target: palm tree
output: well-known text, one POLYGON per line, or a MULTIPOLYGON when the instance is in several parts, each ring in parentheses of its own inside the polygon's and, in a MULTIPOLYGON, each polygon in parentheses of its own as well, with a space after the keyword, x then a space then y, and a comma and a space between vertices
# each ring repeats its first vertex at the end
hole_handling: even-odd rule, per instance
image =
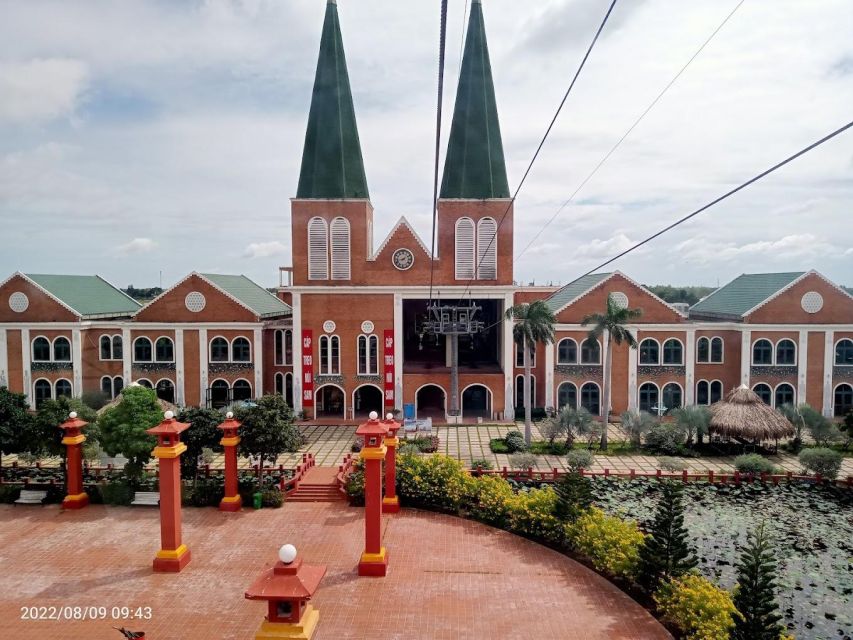
POLYGON ((552 311, 542 299, 533 302, 515 305, 506 311, 506 319, 515 321, 513 328, 513 336, 514 342, 522 347, 524 367, 523 395, 525 414, 525 442, 529 447, 531 440, 531 403, 530 384, 531 374, 530 355, 539 343, 548 345, 554 341, 554 327, 556 319, 552 311))
POLYGON ((613 343, 620 345, 624 342, 631 348, 637 348, 637 341, 624 325, 630 321, 639 318, 642 313, 642 309, 630 309, 616 304, 608 295, 605 314, 596 313, 583 317, 582 326, 593 325, 589 333, 589 338, 596 341, 605 334, 606 351, 604 363, 603 378, 604 393, 603 394, 604 426, 601 437, 600 446, 602 450, 606 450, 610 409, 611 391, 612 349, 613 343))

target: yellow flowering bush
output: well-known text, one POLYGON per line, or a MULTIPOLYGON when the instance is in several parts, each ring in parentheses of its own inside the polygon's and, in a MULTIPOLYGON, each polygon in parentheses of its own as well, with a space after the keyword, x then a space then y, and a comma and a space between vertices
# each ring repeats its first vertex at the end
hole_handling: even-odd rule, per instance
POLYGON ((565 525, 565 537, 570 546, 591 560, 595 568, 615 576, 631 577, 635 575, 639 557, 639 550, 645 535, 640 531, 636 522, 623 520, 617 517, 607 515, 600 509, 593 507, 575 521, 565 525))
POLYGON ((496 476, 484 476, 474 478, 471 487, 472 492, 469 498, 469 512, 474 518, 503 528, 507 523, 507 518, 509 511, 509 503, 514 497, 514 493, 509 483, 500 477, 496 476))
POLYGON ((397 462, 397 490, 404 502, 433 506, 451 510, 457 510, 472 492, 473 479, 465 471, 461 463, 456 459, 442 455, 425 456, 401 455, 397 462))
POLYGON ((522 535, 558 542, 562 539, 563 524, 554 514, 557 501, 557 495, 550 486, 514 494, 506 501, 509 530, 522 535))
POLYGON ((662 585, 655 594, 654 598, 663 621, 673 625, 681 631, 685 640, 729 640, 731 630, 734 626, 734 616, 738 615, 730 594, 699 575, 689 574, 678 578, 674 578, 662 585))

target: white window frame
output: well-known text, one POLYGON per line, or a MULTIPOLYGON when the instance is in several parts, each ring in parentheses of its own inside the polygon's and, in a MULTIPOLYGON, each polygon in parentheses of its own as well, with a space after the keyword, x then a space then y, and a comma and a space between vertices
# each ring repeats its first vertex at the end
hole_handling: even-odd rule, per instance
POLYGON ((131 355, 133 363, 152 363, 156 362, 156 357, 155 346, 156 342, 151 340, 151 338, 147 336, 137 336, 132 342, 132 350, 131 355), (142 340, 147 340, 151 347, 151 360, 137 360, 136 355, 136 347, 137 343, 142 340))
MULTIPOLYGON (((685 366, 685 351, 686 353, 684 342, 680 339, 676 337, 670 337, 665 339, 664 339, 660 346, 659 353, 659 359, 662 366, 685 366), (677 342, 680 346, 681 350, 681 357, 680 362, 674 363, 665 363, 665 352, 666 344, 672 341, 677 342)), ((682 387, 682 393, 684 391, 682 387)))
POLYGON ((341 375, 340 363, 341 357, 341 344, 340 337, 336 334, 324 334, 320 336, 318 348, 318 357, 320 364, 319 375, 341 375), (337 367, 332 366, 334 361, 332 347, 332 340, 337 340, 338 349, 337 367), (324 340, 326 343, 326 358, 324 363, 322 355, 324 340), (334 372, 335 367, 338 372, 334 372))
MULTIPOLYGON (((603 347, 600 340, 596 339, 594 341, 598 346, 598 362, 583 362, 583 345, 589 340, 593 340, 587 336, 579 345, 578 358, 579 364, 585 365, 598 366, 602 365, 603 353, 603 347)), ((599 385, 599 393, 601 393, 601 388, 599 385)))
POLYGON ((357 348, 356 352, 357 358, 357 369, 358 375, 378 375, 379 369, 379 349, 378 336, 375 334, 359 334, 357 338, 357 348), (375 343, 376 355, 375 368, 371 368, 370 353, 371 342, 375 343), (365 361, 367 368, 362 371, 361 362, 361 355, 362 341, 364 342, 365 354, 365 361))
POLYGON ((662 361, 662 345, 658 339, 650 337, 646 337, 639 341, 637 348, 638 358, 638 366, 660 366, 662 361), (657 346, 657 362, 642 362, 642 344, 648 341, 649 342, 654 342, 657 346))
POLYGON ((603 401, 602 386, 597 382, 593 380, 587 380, 578 386, 578 408, 583 407, 582 400, 583 392, 583 388, 588 385, 592 385, 596 387, 599 397, 599 410, 597 414, 591 414, 601 416, 603 412, 603 401))
POLYGON ((776 386, 772 388, 772 404, 773 408, 780 408, 777 405, 777 393, 779 388, 783 386, 789 386, 792 390, 792 394, 793 400, 792 405, 796 407, 798 402, 797 395, 797 388, 792 384, 788 382, 779 382, 776 386))
POLYGON ((208 362, 212 364, 223 364, 231 362, 231 343, 225 336, 219 335, 214 335, 208 342, 208 362), (213 360, 212 355, 212 348, 213 342, 218 339, 225 341, 226 351, 226 360, 213 360))
POLYGON ((174 338, 166 335, 160 335, 153 342, 153 346, 152 355, 154 363, 163 364, 170 364, 176 362, 176 347, 174 338), (172 348, 172 360, 161 360, 157 359, 157 344, 161 339, 165 339, 171 342, 172 348))
POLYGON ((60 397, 57 390, 57 387, 60 382, 67 382, 70 388, 70 393, 68 397, 74 397, 74 388, 73 381, 63 377, 61 377, 54 381, 52 387, 53 399, 57 399, 60 397))
POLYGON ((329 229, 327 221, 318 215, 309 219, 307 226, 307 260, 308 280, 329 280, 329 229), (322 237, 319 236, 322 231, 322 237), (317 242, 313 241, 315 237, 317 242))
POLYGON ((330 272, 330 279, 335 280, 351 280, 351 231, 348 219, 338 216, 332 220, 329 229, 330 250, 329 252, 331 265, 330 272))
POLYGON ((493 217, 487 216, 478 220, 476 226, 476 234, 477 248, 476 255, 477 261, 475 266, 476 276, 477 280, 497 280, 498 274, 498 235, 499 227, 497 222, 493 217), (493 224, 493 237, 483 237, 489 232, 483 228, 489 223, 493 224))
POLYGON ((774 364, 781 366, 798 366, 798 359, 799 355, 797 342, 792 339, 788 338, 780 338, 774 346, 773 354, 774 360, 774 364), (778 365, 778 353, 779 345, 785 341, 789 342, 793 345, 794 357, 794 362, 783 365, 778 365))
POLYGON ((49 379, 42 377, 33 380, 32 387, 32 394, 33 408, 36 408, 37 397, 36 390, 36 385, 40 382, 46 382, 48 387, 49 392, 47 397, 43 400, 50 400, 55 399, 54 392, 54 385, 49 379))
POLYGON ((466 216, 458 219, 455 224, 454 231, 455 250, 454 254, 455 258, 454 262, 455 280, 471 280, 476 278, 476 267, 477 245, 476 241, 477 227, 473 219, 466 216), (470 247, 463 247, 460 243, 460 228, 461 224, 470 225, 470 247), (466 263, 470 259, 470 266, 466 263))
POLYGON ((252 342, 248 337, 244 336, 236 336, 229 342, 229 362, 234 363, 253 363, 252 342), (249 347, 249 360, 236 360, 234 356, 234 343, 239 339, 245 340, 249 347))
POLYGON ((569 337, 566 337, 559 340, 557 344, 556 354, 557 358, 557 364, 578 364, 580 360, 580 348, 577 341, 573 338, 569 337), (570 342, 574 343, 575 347, 575 360, 565 362, 560 359, 560 345, 564 342, 570 342))
POLYGON ((53 345, 50 339, 43 335, 38 335, 33 337, 31 341, 31 353, 30 351, 31 362, 53 362, 53 345), (35 342, 40 339, 47 341, 48 356, 48 360, 35 359, 35 342))
POLYGON ((73 360, 73 353, 72 340, 65 336, 56 336, 51 343, 51 362, 71 363, 73 360), (56 353, 56 344, 59 340, 63 340, 68 343, 68 348, 69 358, 66 360, 58 360, 55 355, 56 353))
POLYGON ((556 399, 556 405, 558 412, 561 408, 559 401, 560 394, 560 390, 563 386, 568 385, 574 387, 575 391, 575 404, 574 409, 578 409, 580 405, 580 390, 578 386, 575 382, 568 380, 562 380, 557 386, 555 397, 556 399))
POLYGON ((750 352, 750 362, 751 366, 768 367, 775 365, 776 357, 776 345, 770 338, 758 338, 753 341, 750 352), (769 343, 771 347, 771 363, 762 363, 760 364, 755 362, 755 347, 759 341, 765 341, 769 343))
POLYGON ((853 388, 853 382, 847 381, 842 381, 835 385, 832 391, 831 404, 831 415, 835 418, 836 406, 836 395, 840 387, 845 386, 853 388))
POLYGON ((832 358, 833 366, 848 367, 853 367, 853 364, 839 364, 837 361, 837 353, 839 345, 843 342, 850 342, 853 347, 853 338, 842 338, 837 340, 834 346, 833 350, 833 354, 832 358))

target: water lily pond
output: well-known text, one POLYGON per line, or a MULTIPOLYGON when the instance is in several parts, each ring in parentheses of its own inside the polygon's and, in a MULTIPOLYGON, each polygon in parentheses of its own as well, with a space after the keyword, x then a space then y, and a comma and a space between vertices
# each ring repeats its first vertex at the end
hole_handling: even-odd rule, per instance
MULTIPOLYGON (((785 624, 797 639, 851 640, 853 636, 853 493, 798 483, 773 487, 758 483, 726 486, 692 483, 687 485, 685 493, 685 520, 697 552, 700 571, 728 589, 735 583, 735 564, 747 532, 763 519, 771 529, 776 542, 780 589, 778 600, 785 624)), ((638 520, 642 525, 651 521, 657 503, 658 481, 598 479, 595 483, 598 504, 608 512, 638 520)))

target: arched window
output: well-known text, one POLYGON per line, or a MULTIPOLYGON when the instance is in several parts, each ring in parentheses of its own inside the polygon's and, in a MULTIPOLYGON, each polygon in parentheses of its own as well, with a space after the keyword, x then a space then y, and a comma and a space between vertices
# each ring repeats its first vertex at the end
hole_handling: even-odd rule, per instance
POLYGON ((562 382, 558 388, 558 409, 562 409, 565 406, 569 406, 574 409, 577 409, 577 389, 576 385, 570 382, 562 382))
POLYGON ((112 385, 112 379, 107 376, 101 378, 101 390, 103 394, 112 399, 114 397, 112 385))
POLYGON ((775 393, 775 407, 779 408, 785 405, 795 405, 795 392, 793 387, 790 384, 784 383, 777 386, 775 393))
POLYGON ((835 388, 834 395, 833 413, 835 417, 844 417, 853 410, 853 385, 844 383, 839 385, 835 388))
POLYGON ((722 382, 717 380, 718 381, 712 381, 710 387, 710 403, 712 404, 718 402, 722 400, 723 394, 723 386, 722 382))
POLYGON ((54 356, 54 361, 61 362, 71 362, 71 345, 69 340, 64 337, 59 337, 54 340, 53 348, 54 356))
POLYGON ((682 390, 680 386, 676 383, 667 383, 662 390, 662 401, 663 405, 661 408, 661 414, 668 414, 673 410, 681 407, 683 403, 682 390))
POLYGON ((289 329, 284 331, 284 365, 288 366, 293 365, 293 331, 289 329))
POLYGON ((576 341, 570 338, 563 338, 558 345, 558 364, 576 364, 578 361, 578 349, 576 341))
POLYGON ((591 338, 587 338, 581 345, 581 364, 601 364, 601 350, 599 342, 591 338))
POLYGON ((696 359, 697 363, 708 363, 710 360, 710 340, 706 337, 700 337, 697 342, 697 352, 696 359))
POLYGON ((63 379, 58 379, 55 384, 55 398, 66 397, 72 397, 72 385, 70 381, 63 379))
POLYGON ((117 360, 121 360, 123 357, 123 339, 121 335, 117 335, 112 337, 112 355, 113 359, 117 360))
POLYGON ((639 346, 639 363, 642 365, 658 365, 660 361, 659 358, 659 344, 653 339, 644 339, 639 346))
POLYGON ((497 223, 492 217, 487 217, 479 220, 477 224, 478 265, 477 272, 477 278, 481 280, 495 280, 497 277, 497 223))
POLYGON ((116 398, 122 392, 124 385, 123 378, 120 376, 116 376, 113 380, 113 394, 116 398))
POLYGON ((772 390, 767 384, 761 383, 754 386, 753 390, 764 403, 768 405, 772 405, 772 390))
POLYGON ((768 340, 762 339, 755 342, 753 346, 753 352, 752 365, 772 365, 773 361, 773 344, 768 340))
POLYGON ((711 363, 723 363, 723 339, 719 337, 714 337, 711 341, 711 355, 710 359, 711 363))
POLYGON ((34 395, 35 408, 39 409, 44 401, 52 398, 52 388, 50 382, 44 379, 35 380, 34 387, 34 395))
POLYGON ((846 366, 853 365, 853 340, 847 339, 842 339, 837 343, 835 351, 835 365, 842 366, 846 366))
POLYGON ((45 337, 38 337, 33 340, 32 356, 33 362, 46 362, 51 360, 51 353, 50 343, 45 337))
POLYGON ((233 340, 232 347, 232 362, 251 362, 251 349, 249 340, 244 337, 238 337, 233 340))
POLYGON ((112 360, 112 338, 106 335, 102 335, 99 340, 100 350, 100 360, 112 360))
MULTIPOLYGON (((518 408, 525 408, 524 399, 524 375, 516 375, 516 401, 515 406, 518 408)), ((536 399, 536 379, 535 375, 530 375, 530 406, 532 408, 537 406, 536 399)))
POLYGON ((175 403, 175 388, 173 382, 168 379, 162 379, 156 385, 155 389, 158 399, 171 403, 175 403))
POLYGON ((340 373, 340 340, 338 336, 332 336, 324 335, 320 337, 320 375, 332 375, 340 373))
POLYGON ((463 217, 458 220, 455 227, 455 279, 460 280, 474 279, 475 275, 475 236, 474 223, 471 218, 463 217))
POLYGON ((697 384, 696 399, 696 404, 701 405, 706 405, 710 404, 710 386, 709 382, 704 380, 700 380, 697 384))
POLYGON ((778 342, 776 346, 776 365, 796 365, 796 345, 791 339, 783 339, 778 342))
POLYGON ((653 383, 645 383, 639 387, 639 410, 655 414, 657 415, 659 411, 659 391, 657 386, 653 383))
POLYGON ((289 405, 287 406, 293 407, 293 374, 289 372, 285 374, 284 381, 284 394, 285 402, 289 405))
MULTIPOLYGON (((524 368, 524 351, 522 345, 516 342, 516 367, 520 368, 524 368)), ((533 368, 536 366, 536 352, 535 345, 530 348, 530 367, 533 368)))
POLYGON ((275 392, 277 395, 284 396, 284 375, 281 373, 276 373, 274 377, 275 381, 275 392))
POLYGON ((680 365, 684 364, 683 355, 683 347, 681 342, 676 339, 668 339, 663 346, 663 365, 680 365))
POLYGON ((228 384, 225 380, 217 379, 211 385, 209 392, 209 404, 215 409, 219 409, 227 406, 230 402, 230 389, 228 384))
POLYGON ((250 383, 243 379, 237 379, 232 385, 232 397, 234 402, 250 400, 252 396, 252 391, 250 383))
POLYGON ((600 396, 600 391, 598 386, 596 383, 588 382, 581 387, 581 406, 589 411, 593 415, 599 415, 601 411, 600 396))
POLYGON ((174 343, 169 337, 161 337, 157 339, 155 347, 156 355, 156 362, 174 362, 174 343))
POLYGON ((308 224, 308 280, 324 280, 328 279, 328 232, 326 220, 318 217, 313 217, 308 224))
POLYGON ((139 337, 134 342, 134 362, 151 362, 153 358, 153 350, 151 340, 146 337, 139 337))
POLYGON ((212 339, 210 343, 210 362, 228 362, 229 358, 229 342, 223 337, 218 336, 212 339))
POLYGON ((358 355, 358 371, 359 375, 376 375, 378 372, 378 337, 375 335, 359 335, 357 347, 358 355))
POLYGON ((351 268, 350 249, 350 227, 348 219, 337 217, 332 222, 330 226, 331 236, 331 278, 334 280, 349 280, 351 268))
POLYGON ((148 380, 143 378, 144 379, 139 379, 136 381, 136 385, 137 384, 148 389, 153 389, 153 387, 152 383, 148 380))

